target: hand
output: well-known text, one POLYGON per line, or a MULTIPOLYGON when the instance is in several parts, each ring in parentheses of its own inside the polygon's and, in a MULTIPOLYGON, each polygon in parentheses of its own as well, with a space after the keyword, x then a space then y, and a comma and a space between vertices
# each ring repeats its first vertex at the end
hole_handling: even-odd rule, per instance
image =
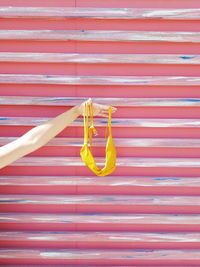
MULTIPOLYGON (((109 106, 95 103, 93 103, 91 98, 88 99, 88 100, 82 103, 79 107, 79 111, 82 116, 84 116, 84 107, 85 103, 88 105, 92 103, 94 111, 94 116, 98 116, 96 115, 103 117, 108 117, 108 110, 109 106)), ((112 113, 114 113, 117 109, 118 108, 112 107, 112 113)))

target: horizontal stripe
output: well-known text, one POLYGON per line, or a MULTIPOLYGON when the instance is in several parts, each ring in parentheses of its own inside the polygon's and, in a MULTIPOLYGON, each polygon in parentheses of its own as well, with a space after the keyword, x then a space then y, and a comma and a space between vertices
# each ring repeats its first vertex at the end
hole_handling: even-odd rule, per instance
POLYGON ((79 7, 74 8, 72 7, 61 7, 63 8, 55 7, 18 7, 11 6, 7 7, 0 7, 0 17, 5 18, 17 18, 21 17, 30 18, 66 18, 76 17, 87 18, 115 19, 153 19, 151 18, 160 19, 165 19, 188 20, 200 20, 200 9, 188 8, 182 9, 168 8, 162 9, 164 8, 95 8, 87 7, 83 8, 79 7))
POLYGON ((177 43, 181 42, 200 43, 200 32, 174 32, 172 31, 168 32, 162 31, 164 32, 148 31, 106 31, 84 30, 0 30, 0 40, 7 40, 5 39, 13 40, 17 39, 20 40, 36 40, 34 41, 43 40, 65 41, 70 40, 93 41, 122 41, 120 42, 129 41, 140 41, 169 42, 173 42, 177 43))
MULTIPOLYGON (((199 148, 200 146, 200 139, 194 139, 196 138, 191 139, 175 138, 171 139, 167 138, 115 138, 114 140, 116 148, 117 147, 165 147, 186 148, 199 148)), ((83 144, 83 138, 69 138, 59 137, 55 137, 47 143, 46 142, 45 146, 64 146, 81 147, 83 144)), ((107 140, 104 138, 97 138, 97 137, 93 139, 93 143, 92 146, 99 147, 104 147, 106 143, 107 140)), ((18 139, 15 137, 0 137, 0 145, 5 145, 18 139)))
POLYGON ((14 194, 25 195, 30 194, 41 195, 45 194, 52 195, 65 195, 70 194, 81 195, 92 195, 96 194, 107 195, 108 193, 111 195, 117 194, 132 195, 162 195, 185 196, 183 195, 192 196, 200 196, 200 178, 198 177, 193 178, 189 177, 184 178, 180 177, 135 177, 117 176, 101 177, 101 179, 89 176, 68 176, 66 177, 54 176, 3 176, 0 179, 0 194, 14 194))
POLYGON ((101 178, 93 176, 75 176, 77 177, 71 176, 66 177, 54 176, 15 176, 0 176, 0 185, 3 186, 7 185, 14 186, 28 186, 26 187, 39 186, 69 186, 73 185, 80 186, 91 186, 95 187, 104 186, 110 187, 110 190, 112 190, 111 186, 112 187, 132 186, 141 186, 146 187, 153 186, 157 186, 174 187, 172 186, 181 187, 186 186, 191 187, 193 186, 200 187, 199 181, 200 177, 194 177, 196 178, 188 177, 137 177, 115 176, 101 177, 101 178))
POLYGON ((50 213, 99 213, 118 213, 127 214, 133 213, 140 214, 147 213, 188 214, 199 214, 200 206, 200 196, 140 196, 118 195, 81 195, 77 196, 71 195, 65 196, 25 195, 2 195, 0 199, 0 212, 26 212, 31 210, 32 212, 41 213, 48 211, 50 213))
MULTIPOLYGON (((154 224, 161 225, 172 225, 176 226, 178 224, 179 226, 184 225, 191 225, 195 226, 196 225, 200 226, 200 215, 198 214, 193 215, 173 214, 123 214, 125 215, 119 214, 105 214, 101 213, 87 214, 89 213, 83 214, 61 214, 39 213, 31 213, 31 211, 25 213, 0 213, 0 223, 5 223, 5 230, 6 228, 6 223, 24 223, 28 224, 37 223, 44 223, 44 225, 48 223, 52 224, 56 223, 63 224, 67 225, 67 223, 74 223, 74 224, 78 223, 87 225, 88 224, 94 224, 98 223, 99 225, 104 224, 114 224, 112 225, 121 224, 141 224, 150 225, 154 224)), ((192 229, 190 227, 190 232, 192 229)))
MULTIPOLYGON (((152 106, 159 107, 157 106, 168 107, 174 107, 200 106, 200 98, 99 98, 93 97, 92 101, 100 104, 116 106, 129 107, 136 107, 134 106, 142 107, 140 106, 148 107, 152 106)), ((19 96, 0 96, 0 105, 37 105, 60 106, 71 106, 80 105, 84 101, 88 98, 80 97, 41 97, 19 96)))
POLYGON ((0 62, 38 62, 61 63, 101 63, 99 64, 106 63, 113 63, 111 64, 121 63, 125 64, 126 63, 153 64, 200 64, 200 55, 177 54, 173 55, 174 54, 90 54, 68 53, 70 54, 64 53, 32 53, 0 52, 0 62))
POLYGON ((96 232, 92 233, 92 232, 87 233, 83 232, 58 232, 54 233, 50 232, 38 232, 34 233, 24 232, 0 232, 0 240, 10 240, 12 241, 17 240, 21 241, 26 240, 45 241, 63 241, 67 242, 73 241, 88 242, 88 243, 96 241, 104 241, 111 242, 115 241, 126 242, 131 242, 135 241, 139 242, 143 241, 152 242, 161 242, 165 243, 172 242, 176 242, 180 243, 185 242, 190 242, 194 243, 196 242, 200 242, 200 233, 141 233, 118 233, 106 232, 108 233, 102 232, 96 232))
POLYGON ((166 260, 170 264, 182 264, 182 266, 189 266, 190 262, 192 264, 190 266, 195 266, 200 263, 200 250, 138 250, 129 249, 118 251, 120 250, 107 250, 103 249, 93 250, 86 250, 64 249, 60 250, 44 249, 31 249, 0 249, 1 261, 3 263, 18 263, 47 264, 58 263, 62 264, 67 263, 72 266, 75 264, 88 264, 89 267, 93 263, 110 265, 112 266, 117 264, 118 265, 135 263, 140 264, 148 264, 144 266, 148 266, 154 264, 159 264, 164 265, 166 260))
POLYGON ((26 232, 0 232, 0 246, 10 248, 30 247, 32 246, 42 248, 40 247, 47 248, 94 248, 101 248, 106 247, 106 249, 111 248, 142 248, 146 249, 151 248, 160 248, 158 249, 166 248, 172 248, 176 249, 178 247, 179 249, 184 248, 200 248, 200 233, 139 233, 107 232, 58 232, 38 232, 34 233, 26 232))
MULTIPOLYGON (((200 168, 200 158, 144 158, 136 158, 126 157, 122 157, 117 159, 117 164, 115 164, 119 167, 144 167, 142 168, 149 167, 187 167, 200 168)), ((80 157, 23 157, 12 163, 11 165, 16 166, 86 166, 80 157)), ((96 159, 97 165, 103 166, 105 162, 105 159, 101 157, 101 158, 97 157, 96 159)))
MULTIPOLYGON (((198 128, 200 127, 200 123, 199 119, 145 119, 137 119, 117 118, 113 118, 112 121, 112 127, 154 127, 152 128, 159 127, 170 127, 177 128, 181 127, 188 128, 198 128)), ((34 125, 39 125, 51 119, 52 118, 38 117, 0 117, 0 125, 14 125, 18 126, 25 125, 23 126, 34 125)), ((107 120, 103 118, 95 118, 95 126, 100 127, 105 127, 107 123, 107 120)), ((71 126, 78 127, 83 127, 83 118, 80 118, 75 120, 75 121, 71 123, 71 126)))
POLYGON ((167 205, 174 206, 178 205, 189 206, 200 206, 200 196, 194 196, 196 197, 190 196, 137 196, 115 195, 109 195, 105 196, 99 195, 77 195, 59 196, 23 195, 2 195, 0 198, 1 206, 10 204, 13 205, 24 204, 29 205, 33 204, 38 205, 42 204, 53 205, 59 204, 64 206, 72 204, 81 205, 89 205, 93 206, 98 205, 102 205, 106 207, 106 205, 114 205, 118 206, 119 205, 123 206, 128 205, 155 205, 155 206, 159 205, 163 205, 163 206, 167 205))
POLYGON ((200 85, 200 77, 174 76, 115 76, 79 76, 57 75, 42 75, 20 74, 0 74, 0 84, 4 83, 11 84, 60 84, 94 85, 144 85, 148 86, 149 85, 180 85, 184 86, 188 85, 192 86, 200 85))

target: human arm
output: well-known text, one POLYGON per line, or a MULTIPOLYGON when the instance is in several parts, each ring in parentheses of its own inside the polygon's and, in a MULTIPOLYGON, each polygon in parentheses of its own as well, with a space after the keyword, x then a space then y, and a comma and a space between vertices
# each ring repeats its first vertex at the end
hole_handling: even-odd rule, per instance
MULTIPOLYGON (((61 114, 56 117, 51 119, 44 123, 33 128, 29 131, 17 139, 1 147, 0 148, 0 169, 10 164, 20 158, 36 150, 44 145, 51 139, 64 129, 66 127, 70 125, 75 119, 81 115, 84 116, 84 107, 85 101, 82 104, 75 106, 69 110, 61 114)), ((108 106, 95 103, 93 103, 94 111, 94 115, 102 116, 103 117, 107 117, 107 110, 108 106)), ((93 101, 89 98, 85 103, 90 103, 93 101)), ((113 113, 117 109, 113 107, 113 113)))

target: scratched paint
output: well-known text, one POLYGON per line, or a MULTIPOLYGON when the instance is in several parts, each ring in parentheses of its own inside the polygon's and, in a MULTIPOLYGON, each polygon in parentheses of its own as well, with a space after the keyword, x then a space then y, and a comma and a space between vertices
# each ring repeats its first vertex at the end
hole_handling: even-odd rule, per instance
POLYGON ((76 204, 78 210, 78 205, 95 205, 110 205, 127 206, 142 205, 152 205, 154 206, 159 205, 166 206, 164 205, 171 206, 175 206, 177 205, 182 206, 186 209, 191 206, 200 206, 200 197, 198 196, 192 197, 194 196, 149 196, 136 196, 116 195, 110 196, 88 195, 72 195, 67 197, 65 196, 43 196, 31 195, 27 196, 23 195, 2 195, 0 199, 1 202, 4 202, 4 205, 8 204, 13 203, 14 207, 18 205, 18 203, 23 203, 27 205, 34 204, 38 206, 38 209, 40 209, 39 205, 42 204, 52 205, 59 204, 63 206, 71 204, 76 204))
POLYGON ((57 7, 40 7, 40 10, 36 7, 18 7, 11 6, 7 7, 0 7, 0 17, 5 18, 18 18, 22 17, 29 18, 60 18, 75 17, 90 18, 113 19, 119 18, 122 19, 133 19, 144 18, 149 19, 153 18, 164 19, 189 20, 193 20, 200 19, 200 9, 196 8, 185 9, 165 8, 166 9, 156 8, 93 8, 89 7, 85 8, 77 7, 76 8, 70 7, 65 7, 61 8, 57 7))
POLYGON ((31 249, 27 250, 13 249, 0 249, 0 257, 2 258, 9 257, 7 258, 26 259, 32 259, 32 261, 36 259, 43 259, 47 258, 52 259, 76 259, 77 261, 81 259, 123 259, 132 258, 150 260, 156 259, 159 260, 183 260, 187 259, 194 260, 200 260, 200 254, 195 250, 186 251, 186 250, 154 250, 125 250, 121 251, 115 250, 107 251, 109 250, 83 250, 79 251, 71 249, 69 250, 50 250, 46 249, 46 250, 31 249))
MULTIPOLYGON (((199 168, 200 164, 200 159, 198 158, 155 158, 142 158, 120 157, 122 158, 118 158, 117 163, 116 165, 120 167, 156 167, 175 167, 179 168, 184 167, 188 167, 199 168)), ((83 162, 80 157, 28 157, 28 156, 19 159, 11 164, 13 166, 85 166, 83 162)), ((102 167, 105 163, 105 159, 101 157, 96 157, 96 162, 102 167)))
POLYGON ((200 77, 165 76, 123 76, 77 76, 55 75, 47 75, 15 74, 0 74, 0 83, 17 84, 64 84, 99 85, 184 85, 184 86, 188 85, 192 86, 193 85, 200 85, 200 77))
MULTIPOLYGON (((184 178, 186 177, 162 177, 158 178, 150 177, 122 177, 124 176, 119 177, 111 176, 101 179, 94 177, 82 176, 84 177, 77 176, 72 178, 70 177, 65 177, 53 176, 43 177, 33 176, 31 180, 25 176, 10 176, 6 177, 2 176, 0 179, 0 185, 3 186, 7 185, 24 186, 31 187, 32 185, 37 186, 42 186, 40 185, 46 186, 50 185, 71 186, 69 185, 80 186, 85 185, 92 186, 101 186, 114 187, 131 186, 129 187, 140 186, 144 187, 161 186, 169 187, 173 186, 182 187, 199 187, 199 181, 200 177, 196 177, 194 178, 190 177, 184 178)), ((5 191, 6 193, 6 188, 5 191)))
MULTIPOLYGON (((63 222, 67 221, 72 223, 76 223, 80 224, 82 223, 86 224, 91 223, 104 224, 126 224, 127 226, 131 224, 136 224, 140 225, 142 224, 146 225, 148 230, 148 225, 156 224, 158 225, 162 224, 166 226, 169 225, 175 226, 177 225, 181 226, 187 225, 194 226, 200 224, 200 215, 196 214, 187 215, 179 214, 180 215, 174 214, 167 215, 163 214, 125 214, 127 215, 121 214, 96 214, 92 215, 84 214, 86 215, 76 214, 63 214, 33 213, 0 213, 0 223, 20 223, 24 222, 28 224, 35 223, 49 223, 54 224, 52 223, 66 224, 63 222)), ((190 229, 192 230, 192 226, 190 229)))
POLYGON ((124 233, 110 232, 87 232, 87 233, 79 231, 78 233, 74 232, 18 232, 6 232, 0 233, 0 238, 1 244, 6 243, 8 248, 13 248, 18 244, 17 246, 25 246, 29 247, 34 244, 34 247, 41 246, 39 247, 46 248, 51 247, 54 242, 56 242, 56 248, 65 248, 69 247, 77 249, 92 248, 102 248, 103 245, 106 245, 106 247, 111 249, 115 247, 116 242, 118 242, 117 248, 133 248, 137 249, 143 246, 143 250, 151 248, 152 249, 156 248, 158 241, 161 249, 170 246, 170 248, 178 249, 185 248, 190 248, 195 246, 196 248, 200 246, 200 238, 198 233, 166 233, 168 232, 160 233, 142 233, 128 232, 124 233))
POLYGON ((159 64, 200 64, 200 55, 176 55, 170 54, 172 55, 166 54, 81 54, 75 53, 71 54, 63 53, 21 53, 3 52, 5 53, 0 52, 0 62, 35 62, 64 63, 112 63, 112 64, 116 63, 120 63, 127 64, 125 63, 159 64))
POLYGON ((175 42, 179 43, 184 42, 200 43, 200 32, 186 32, 182 31, 178 32, 172 32, 174 31, 169 32, 137 31, 109 31, 81 30, 21 30, 0 30, 0 39, 3 40, 9 39, 10 40, 17 40, 15 39, 24 40, 44 40, 48 41, 49 40, 73 40, 96 41, 122 41, 120 42, 129 41, 149 41, 158 42, 175 42))
MULTIPOLYGON (((98 98, 94 97, 92 100, 97 103, 116 106, 129 107, 142 107, 140 106, 149 107, 177 107, 186 107, 191 106, 193 107, 200 106, 200 98, 98 98)), ((0 105, 37 105, 60 106, 71 106, 80 105, 87 98, 79 97, 81 98, 75 97, 31 97, 25 96, 27 97, 17 96, 0 96, 0 105)))
MULTIPOLYGON (((0 232, 0 241, 3 242, 4 240, 11 241, 18 240, 19 242, 35 240, 40 241, 58 241, 56 242, 65 241, 66 243, 71 242, 78 242, 76 241, 88 243, 93 242, 102 242, 113 243, 113 241, 134 243, 132 242, 147 242, 151 243, 160 242, 166 243, 173 242, 180 243, 187 242, 200 243, 200 234, 195 232, 196 233, 170 233, 166 232, 162 233, 147 233, 127 232, 123 233, 113 232, 87 232, 87 233, 79 231, 79 232, 36 232, 20 232, 14 231, 16 232, 0 232)), ((78 247, 78 243, 76 246, 78 247)))
MULTIPOLYGON (((152 138, 154 139, 148 138, 115 138, 115 146, 118 147, 169 147, 182 148, 186 147, 191 148, 196 148, 200 147, 200 140, 196 138, 192 139, 188 138, 188 139, 181 138, 183 139, 173 138, 174 139, 165 138, 152 138)), ((71 138, 57 137, 52 138, 49 142, 44 145, 47 146, 63 146, 82 147, 83 143, 83 138, 71 138)), ((93 146, 98 147, 103 147, 107 144, 105 138, 96 138, 94 139, 93 140, 93 146)), ((17 139, 16 137, 0 137, 0 145, 5 145, 17 139)))
MULTIPOLYGON (((118 127, 151 127, 164 127, 162 128, 171 127, 176 128, 180 127, 189 128, 198 128, 200 127, 200 123, 199 119, 136 119, 138 118, 130 119, 125 118, 123 119, 119 118, 115 119, 113 117, 112 122, 112 126, 113 128, 118 127)), ((0 119, 0 125, 38 125, 51 119, 52 118, 38 117, 3 117, 1 118, 0 119)), ((105 119, 99 118, 95 118, 95 126, 100 127, 105 127, 105 124, 107 124, 107 120, 105 119)), ((83 119, 82 118, 80 119, 76 119, 73 123, 72 121, 71 126, 78 127, 83 127, 83 119)))

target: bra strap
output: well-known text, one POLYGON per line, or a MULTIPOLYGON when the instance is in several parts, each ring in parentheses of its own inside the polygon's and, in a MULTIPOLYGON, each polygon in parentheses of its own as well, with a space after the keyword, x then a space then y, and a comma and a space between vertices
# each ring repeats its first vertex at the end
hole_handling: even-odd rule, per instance
POLYGON ((109 136, 113 137, 112 136, 111 122, 112 118, 112 107, 109 107, 108 110, 109 113, 107 125, 105 134, 105 138, 107 138, 107 129, 109 133, 109 136))
POLYGON ((108 121, 109 135, 113 136, 112 135, 111 125, 112 115, 112 107, 109 107, 109 116, 108 121))
MULTIPOLYGON (((95 127, 94 126, 93 117, 94 111, 92 102, 89 106, 88 106, 85 102, 85 106, 84 125, 84 144, 88 144, 88 137, 89 135, 90 143, 90 147, 92 147, 92 138, 93 134, 97 134, 97 131, 95 127), (90 128, 87 127, 89 127, 88 122, 89 112, 90 114, 90 128)), ((111 122, 112 118, 112 107, 108 107, 109 115, 106 130, 105 137, 105 139, 107 134, 107 130, 108 128, 109 136, 113 137, 112 136, 111 122)))
POLYGON ((90 124, 89 133, 90 143, 90 147, 92 147, 92 137, 94 133, 96 136, 97 132, 97 131, 95 127, 94 126, 94 122, 93 120, 94 110, 92 102, 89 106, 90 114, 90 124))
POLYGON ((84 144, 88 144, 88 108, 86 103, 85 102, 84 109, 84 144))

